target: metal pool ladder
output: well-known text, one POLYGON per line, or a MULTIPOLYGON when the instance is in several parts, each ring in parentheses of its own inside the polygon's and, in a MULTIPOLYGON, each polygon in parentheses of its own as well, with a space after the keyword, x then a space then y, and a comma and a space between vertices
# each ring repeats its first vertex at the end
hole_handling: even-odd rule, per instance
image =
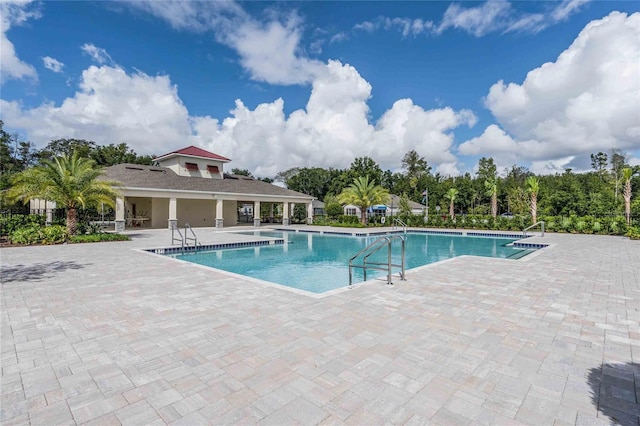
POLYGON ((353 274, 352 271, 353 268, 360 268, 364 270, 364 281, 367 281, 367 269, 387 271, 387 284, 391 285, 392 268, 397 267, 401 268, 400 276, 401 280, 405 280, 405 238, 400 235, 393 235, 380 237, 363 249, 349 259, 349 285, 352 285, 353 274), (392 242, 398 238, 401 242, 401 264, 393 264, 391 256, 392 242), (387 247, 387 263, 367 261, 369 257, 385 247, 387 247), (362 255, 363 262, 361 266, 353 264, 354 260, 362 255))
POLYGON ((179 241, 182 249, 189 246, 188 241, 193 241, 194 248, 198 246, 197 237, 195 233, 189 224, 185 222, 184 235, 176 225, 172 225, 171 230, 172 246, 175 241, 179 241), (174 233, 178 233, 179 237, 175 237, 174 233), (192 236, 189 236, 188 231, 190 232, 192 236))

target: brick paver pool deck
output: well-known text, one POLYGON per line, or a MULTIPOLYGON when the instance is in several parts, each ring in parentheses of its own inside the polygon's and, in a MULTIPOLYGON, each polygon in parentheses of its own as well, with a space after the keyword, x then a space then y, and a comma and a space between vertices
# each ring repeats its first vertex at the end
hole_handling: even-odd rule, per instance
MULTIPOLYGON (((1 425, 24 424, 207 424, 421 424, 638 425, 640 414, 640 242, 621 237, 546 234, 532 239, 552 245, 534 255, 515 260, 462 257, 410 271, 406 280, 387 287, 381 279, 320 299, 136 250, 170 245, 169 230, 140 231, 128 242, 2 249, 1 425)), ((201 228, 197 235, 202 243, 248 238, 201 228)))

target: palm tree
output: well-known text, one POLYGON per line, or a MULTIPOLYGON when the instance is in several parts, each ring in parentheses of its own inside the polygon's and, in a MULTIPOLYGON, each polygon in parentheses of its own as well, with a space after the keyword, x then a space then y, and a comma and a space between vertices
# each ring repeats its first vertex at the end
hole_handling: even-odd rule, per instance
POLYGON ((23 200, 26 204, 30 199, 42 199, 55 202, 60 207, 65 207, 67 211, 66 224, 68 233, 74 236, 77 226, 77 209, 102 203, 111 206, 115 206, 115 198, 119 195, 116 189, 119 183, 100 179, 101 169, 97 168, 92 160, 80 157, 74 152, 71 156, 63 155, 50 160, 45 160, 41 166, 33 167, 18 173, 12 180, 12 186, 8 191, 8 198, 13 201, 23 200))
POLYGON ((446 194, 445 194, 444 198, 449 200, 450 201, 449 210, 449 214, 452 220, 455 219, 454 202, 459 192, 456 188, 450 188, 446 194))
POLYGON ((622 180, 624 183, 623 192, 622 194, 624 199, 625 205, 625 214, 627 225, 630 225, 631 219, 631 209, 630 207, 631 203, 632 191, 631 178, 633 174, 633 170, 629 167, 622 169, 622 180))
POLYGON ((533 224, 537 223, 537 197, 539 190, 539 181, 537 177, 533 176, 529 176, 526 181, 527 185, 527 190, 530 195, 530 201, 529 205, 533 224))
POLYGON ((486 195, 491 196, 491 213, 495 221, 497 214, 497 179, 494 177, 486 179, 484 183, 486 191, 486 195))
POLYGON ((366 210, 373 205, 387 203, 389 198, 389 192, 384 188, 375 184, 375 181, 369 181, 369 176, 356 178, 352 184, 341 192, 337 198, 340 203, 353 205, 359 208, 361 212, 361 224, 366 225, 366 210))

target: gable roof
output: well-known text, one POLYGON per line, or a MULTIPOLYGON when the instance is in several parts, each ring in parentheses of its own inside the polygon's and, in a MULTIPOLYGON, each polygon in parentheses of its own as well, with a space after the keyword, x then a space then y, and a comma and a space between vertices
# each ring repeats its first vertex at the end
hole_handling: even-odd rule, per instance
MULTIPOLYGON (((401 197, 397 195, 393 194, 390 194, 390 203, 387 203, 387 206, 393 205, 395 209, 396 208, 399 208, 400 201, 401 197)), ((409 200, 409 207, 412 209, 422 209, 426 207, 425 205, 409 200)))
POLYGON ((227 162, 232 161, 227 158, 192 145, 160 156, 153 159, 155 161, 163 160, 175 156, 179 155, 218 160, 219 161, 227 162))
POLYGON ((210 194, 215 193, 277 196, 305 198, 311 200, 312 196, 276 186, 263 181, 253 179, 245 176, 225 175, 223 179, 216 179, 186 176, 179 176, 172 170, 165 167, 149 166, 125 163, 104 168, 104 179, 119 181, 125 189, 147 189, 177 191, 196 191, 210 194))

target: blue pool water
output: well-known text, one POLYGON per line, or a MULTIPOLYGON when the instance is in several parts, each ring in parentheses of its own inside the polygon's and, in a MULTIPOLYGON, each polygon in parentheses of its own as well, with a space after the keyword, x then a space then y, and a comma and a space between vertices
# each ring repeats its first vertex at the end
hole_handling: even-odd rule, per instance
MULTIPOLYGON (((207 251, 170 255, 175 258, 307 291, 315 293, 320 293, 347 286, 349 281, 348 260, 354 255, 369 244, 376 240, 380 236, 356 237, 352 236, 272 231, 253 231, 245 234, 286 239, 283 244, 233 249, 207 251)), ((511 238, 473 237, 406 233, 406 270, 462 255, 471 255, 501 258, 509 258, 520 257, 531 250, 517 249, 506 245, 516 240, 511 238)), ((400 263, 400 241, 394 240, 392 255, 393 263, 400 263)), ((383 249, 370 258, 371 261, 386 262, 387 250, 383 249)), ((362 269, 354 268, 354 283, 363 281, 362 269)), ((384 276, 386 272, 369 270, 367 274, 367 279, 384 276)), ((398 269, 393 270, 397 280, 398 269)))

